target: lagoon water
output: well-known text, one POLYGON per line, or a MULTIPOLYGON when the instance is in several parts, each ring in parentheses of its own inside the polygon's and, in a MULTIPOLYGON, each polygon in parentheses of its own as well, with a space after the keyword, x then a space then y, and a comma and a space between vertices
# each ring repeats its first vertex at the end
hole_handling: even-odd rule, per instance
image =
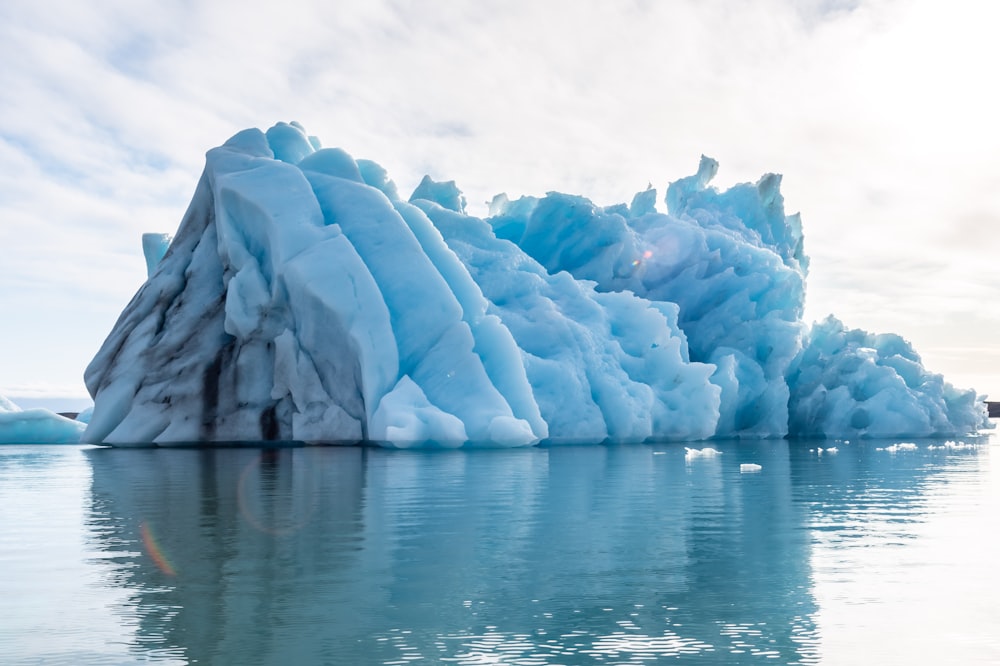
POLYGON ((681 444, 416 452, 355 448, 135 450, 55 446, 0 446, 0 664, 615 664, 660 663, 748 664, 1000 664, 1000 545, 994 535, 1000 511, 1000 442, 995 438, 964 443, 924 441, 894 448, 888 443, 775 441, 687 445, 718 448, 722 455, 690 457, 681 444), (761 470, 741 473, 741 465, 752 463, 761 470))

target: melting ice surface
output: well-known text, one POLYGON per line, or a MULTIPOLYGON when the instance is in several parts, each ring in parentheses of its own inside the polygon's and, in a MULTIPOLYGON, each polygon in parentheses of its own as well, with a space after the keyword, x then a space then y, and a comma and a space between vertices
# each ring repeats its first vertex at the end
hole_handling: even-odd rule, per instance
POLYGON ((801 321, 808 264, 799 217, 785 215, 777 174, 721 192, 708 185, 719 165, 703 157, 696 175, 671 183, 665 195, 667 214, 656 211, 657 191, 640 191, 629 205, 599 207, 584 197, 553 193, 541 198, 495 199, 485 220, 466 214, 464 197, 454 183, 424 179, 407 202, 379 164, 326 147, 293 122, 266 131, 247 129, 208 153, 206 168, 174 239, 147 235, 143 242, 151 275, 127 307, 84 376, 96 404, 83 440, 111 444, 284 440, 315 442, 375 442, 395 446, 528 445, 540 442, 587 442, 795 436, 835 437, 959 435, 987 425, 984 406, 973 391, 959 391, 923 368, 915 351, 901 338, 849 330, 833 317, 809 330, 801 321))

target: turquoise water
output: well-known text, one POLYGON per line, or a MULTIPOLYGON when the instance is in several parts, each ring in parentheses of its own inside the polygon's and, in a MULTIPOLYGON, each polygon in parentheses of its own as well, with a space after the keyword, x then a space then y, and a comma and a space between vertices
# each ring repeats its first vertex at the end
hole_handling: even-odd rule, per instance
POLYGON ((353 448, 127 450, 49 446, 0 448, 0 664, 631 664, 635 663, 1000 664, 1000 545, 994 534, 1000 511, 1000 444, 995 439, 971 443, 921 442, 891 450, 888 443, 771 442, 703 444, 723 451, 719 456, 687 457, 684 445, 416 452, 353 448), (760 471, 740 473, 743 463, 759 464, 760 471))

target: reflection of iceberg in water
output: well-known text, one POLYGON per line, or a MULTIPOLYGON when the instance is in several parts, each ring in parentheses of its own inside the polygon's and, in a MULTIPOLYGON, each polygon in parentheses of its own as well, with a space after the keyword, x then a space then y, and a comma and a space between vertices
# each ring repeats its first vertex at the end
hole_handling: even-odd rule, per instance
MULTIPOLYGON (((549 659, 546 663, 587 663, 642 654, 666 657, 738 650, 763 656, 772 651, 787 662, 796 661, 797 636, 809 637, 812 606, 808 593, 808 544, 806 535, 793 529, 772 530, 774 523, 802 524, 789 499, 786 444, 776 441, 758 449, 776 473, 750 489, 751 498, 717 459, 687 467, 682 449, 670 448, 662 455, 650 448, 551 449, 538 456, 539 463, 512 476, 503 464, 501 473, 491 474, 498 461, 476 456, 467 458, 462 489, 437 488, 423 480, 412 483, 413 492, 386 492, 379 513, 395 520, 386 532, 395 540, 394 561, 406 561, 409 549, 419 552, 434 548, 434 535, 450 529, 472 537, 460 540, 465 552, 442 547, 419 577, 394 581, 392 589, 411 599, 444 598, 456 616, 441 624, 454 653, 549 659), (491 509, 470 513, 453 499, 480 493, 475 505, 491 509), (504 572, 460 581, 448 573, 455 572, 504 572), (529 493, 507 487, 504 481, 513 477, 531 488, 529 493), (517 509, 507 509, 507 497, 524 499, 517 509), (436 506, 455 507, 441 513, 436 506)), ((438 655, 429 640, 389 633, 402 656, 404 647, 431 658, 438 655)), ((432 460, 415 458, 415 473, 431 478, 449 478, 432 460)), ((395 608, 391 626, 412 628, 420 619, 406 614, 411 605, 395 608)), ((523 463, 529 456, 513 455, 508 459, 523 463)))
POLYGON ((474 662, 588 663, 708 655, 728 663, 771 656, 777 663, 815 663, 820 657, 816 582, 831 572, 863 583, 864 571, 837 572, 836 554, 854 546, 905 544, 925 516, 926 503, 942 473, 976 453, 956 448, 885 451, 892 443, 838 444, 838 452, 819 455, 803 445, 769 442, 716 445, 720 455, 686 458, 683 446, 593 447, 487 451, 399 452, 352 448, 169 450, 88 450, 93 472, 90 542, 104 552, 105 580, 130 596, 118 612, 135 630, 134 651, 187 662, 280 663, 378 663, 412 660, 474 662), (740 475, 744 462, 762 465, 759 474, 740 475))
POLYGON ((221 655, 244 655, 232 663, 278 663, 281 655, 291 663, 324 663, 333 648, 324 642, 331 616, 337 616, 338 631, 348 636, 359 630, 354 611, 368 600, 357 594, 373 592, 350 578, 360 550, 362 449, 327 448, 270 450, 156 450, 88 451, 93 470, 93 504, 90 524, 94 540, 108 552, 108 582, 132 590, 134 607, 121 609, 136 626, 135 652, 174 656, 186 663, 217 663, 221 655))
POLYGON ((807 661, 816 642, 810 588, 808 519, 803 504, 794 501, 787 442, 775 441, 737 447, 720 444, 724 455, 687 463, 683 447, 595 447, 463 452, 389 452, 366 449, 314 448, 269 450, 96 450, 88 452, 93 471, 92 542, 106 552, 106 580, 129 591, 134 605, 120 610, 136 628, 134 651, 211 664, 222 656, 235 663, 378 663, 422 657, 432 663, 448 658, 467 664, 481 658, 534 659, 536 663, 596 663, 642 656, 726 655, 773 656, 785 663, 807 661), (741 461, 762 463, 763 473, 740 479, 738 468, 741 461))

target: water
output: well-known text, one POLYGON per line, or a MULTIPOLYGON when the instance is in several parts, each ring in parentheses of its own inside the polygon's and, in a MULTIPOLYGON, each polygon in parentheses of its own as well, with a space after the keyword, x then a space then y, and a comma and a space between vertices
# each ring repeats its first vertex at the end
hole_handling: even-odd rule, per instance
POLYGON ((52 446, 0 447, 0 664, 620 664, 665 663, 741 664, 1000 664, 1000 546, 993 535, 1000 506, 999 442, 957 446, 932 441, 888 451, 886 442, 839 443, 837 452, 816 453, 817 442, 711 443, 722 455, 688 458, 683 445, 418 452, 349 448, 173 450, 126 450, 52 446), (758 473, 740 473, 743 463, 760 464, 758 473))

